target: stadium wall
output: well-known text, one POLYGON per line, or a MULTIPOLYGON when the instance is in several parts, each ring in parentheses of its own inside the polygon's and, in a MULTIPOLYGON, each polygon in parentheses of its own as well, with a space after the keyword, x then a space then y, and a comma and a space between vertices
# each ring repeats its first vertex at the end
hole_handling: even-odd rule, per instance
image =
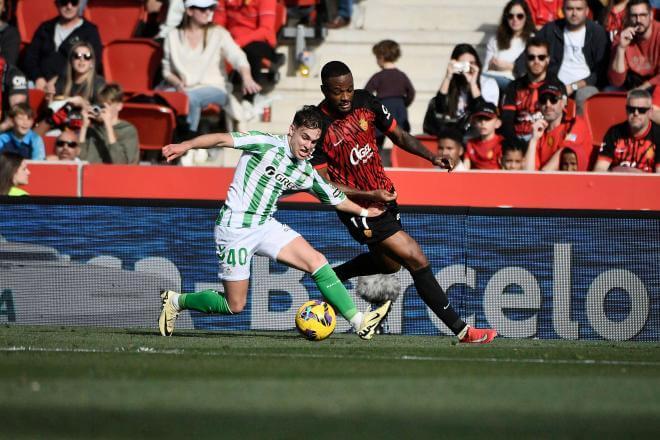
MULTIPOLYGON (((403 209, 403 223, 411 235, 417 238, 430 260, 438 280, 461 315, 471 324, 496 327, 503 336, 517 338, 659 341, 660 332, 660 212, 647 212, 410 207, 403 209)), ((219 287, 212 232, 219 203, 65 198, 5 198, 0 201, 0 282, 0 323, 132 327, 155 327, 159 311, 159 290, 166 288, 188 291, 219 287)), ((246 310, 238 316, 212 316, 183 312, 177 327, 204 330, 293 330, 295 309, 307 299, 320 297, 310 277, 261 257, 254 258, 251 289, 246 310)), ((365 249, 353 242, 331 210, 316 204, 285 204, 276 216, 306 237, 333 265, 346 261, 365 249)), ((449 333, 417 296, 410 275, 404 270, 397 275, 403 291, 388 320, 389 333, 434 335, 449 333)), ((338 331, 347 331, 348 325, 340 319, 338 331)), ((358 298, 359 308, 367 306, 358 298)))

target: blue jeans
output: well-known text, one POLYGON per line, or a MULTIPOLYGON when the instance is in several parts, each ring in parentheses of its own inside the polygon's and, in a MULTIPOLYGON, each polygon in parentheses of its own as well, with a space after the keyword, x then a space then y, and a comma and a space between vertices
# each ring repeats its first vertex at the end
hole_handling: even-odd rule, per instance
POLYGON ((226 106, 228 101, 228 95, 226 91, 213 86, 205 86, 203 87, 187 90, 185 92, 189 99, 189 109, 187 118, 187 122, 191 131, 197 131, 199 124, 202 110, 208 105, 214 103, 222 106, 226 106))
POLYGON ((345 18, 350 21, 352 14, 353 0, 338 0, 337 11, 337 15, 342 17, 345 18))

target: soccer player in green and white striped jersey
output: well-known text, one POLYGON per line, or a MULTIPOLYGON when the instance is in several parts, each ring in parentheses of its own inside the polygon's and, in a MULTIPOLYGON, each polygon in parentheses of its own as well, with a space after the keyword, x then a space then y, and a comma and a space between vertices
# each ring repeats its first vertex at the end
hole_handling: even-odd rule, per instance
POLYGON ((217 218, 215 229, 216 252, 219 258, 219 275, 225 292, 210 290, 187 294, 165 291, 161 293, 163 304, 158 327, 163 336, 171 336, 179 311, 189 309, 209 313, 232 314, 241 312, 245 307, 249 283, 251 258, 255 253, 267 256, 291 267, 310 273, 322 294, 353 327, 362 339, 371 339, 378 325, 390 310, 391 302, 387 302, 375 310, 363 313, 358 311, 352 299, 324 256, 313 248, 300 234, 273 218, 279 197, 287 190, 311 190, 323 204, 331 204, 338 210, 360 217, 372 217, 382 214, 382 209, 374 207, 363 208, 348 199, 341 191, 324 181, 308 162, 321 135, 323 127, 323 117, 315 106, 307 106, 297 112, 286 135, 274 135, 255 131, 247 133, 221 133, 204 135, 182 143, 165 146, 162 151, 168 161, 174 160, 193 148, 235 148, 243 151, 227 195, 226 201, 217 218))

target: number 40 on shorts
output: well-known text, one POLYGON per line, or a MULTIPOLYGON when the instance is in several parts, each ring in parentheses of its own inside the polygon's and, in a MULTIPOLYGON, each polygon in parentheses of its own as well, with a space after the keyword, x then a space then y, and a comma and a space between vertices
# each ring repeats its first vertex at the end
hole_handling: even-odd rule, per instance
POLYGON ((228 265, 235 266, 237 264, 242 265, 246 264, 248 254, 247 249, 242 247, 237 249, 233 248, 228 248, 218 246, 217 250, 217 254, 220 261, 228 265))

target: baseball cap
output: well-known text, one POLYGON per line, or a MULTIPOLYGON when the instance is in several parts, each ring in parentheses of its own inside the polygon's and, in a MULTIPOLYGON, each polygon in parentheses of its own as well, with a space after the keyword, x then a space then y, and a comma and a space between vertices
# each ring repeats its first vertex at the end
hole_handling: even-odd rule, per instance
POLYGON ((538 96, 546 95, 550 94, 559 97, 566 96, 567 94, 565 85, 558 79, 554 78, 550 78, 545 81, 538 89, 538 96))
POLYGON ((491 119, 495 118, 499 116, 497 107, 492 103, 483 101, 485 102, 478 103, 470 117, 473 118, 478 116, 482 116, 491 119))
POLYGON ((185 0, 185 6, 186 8, 193 7, 205 8, 211 6, 217 5, 217 0, 185 0))

